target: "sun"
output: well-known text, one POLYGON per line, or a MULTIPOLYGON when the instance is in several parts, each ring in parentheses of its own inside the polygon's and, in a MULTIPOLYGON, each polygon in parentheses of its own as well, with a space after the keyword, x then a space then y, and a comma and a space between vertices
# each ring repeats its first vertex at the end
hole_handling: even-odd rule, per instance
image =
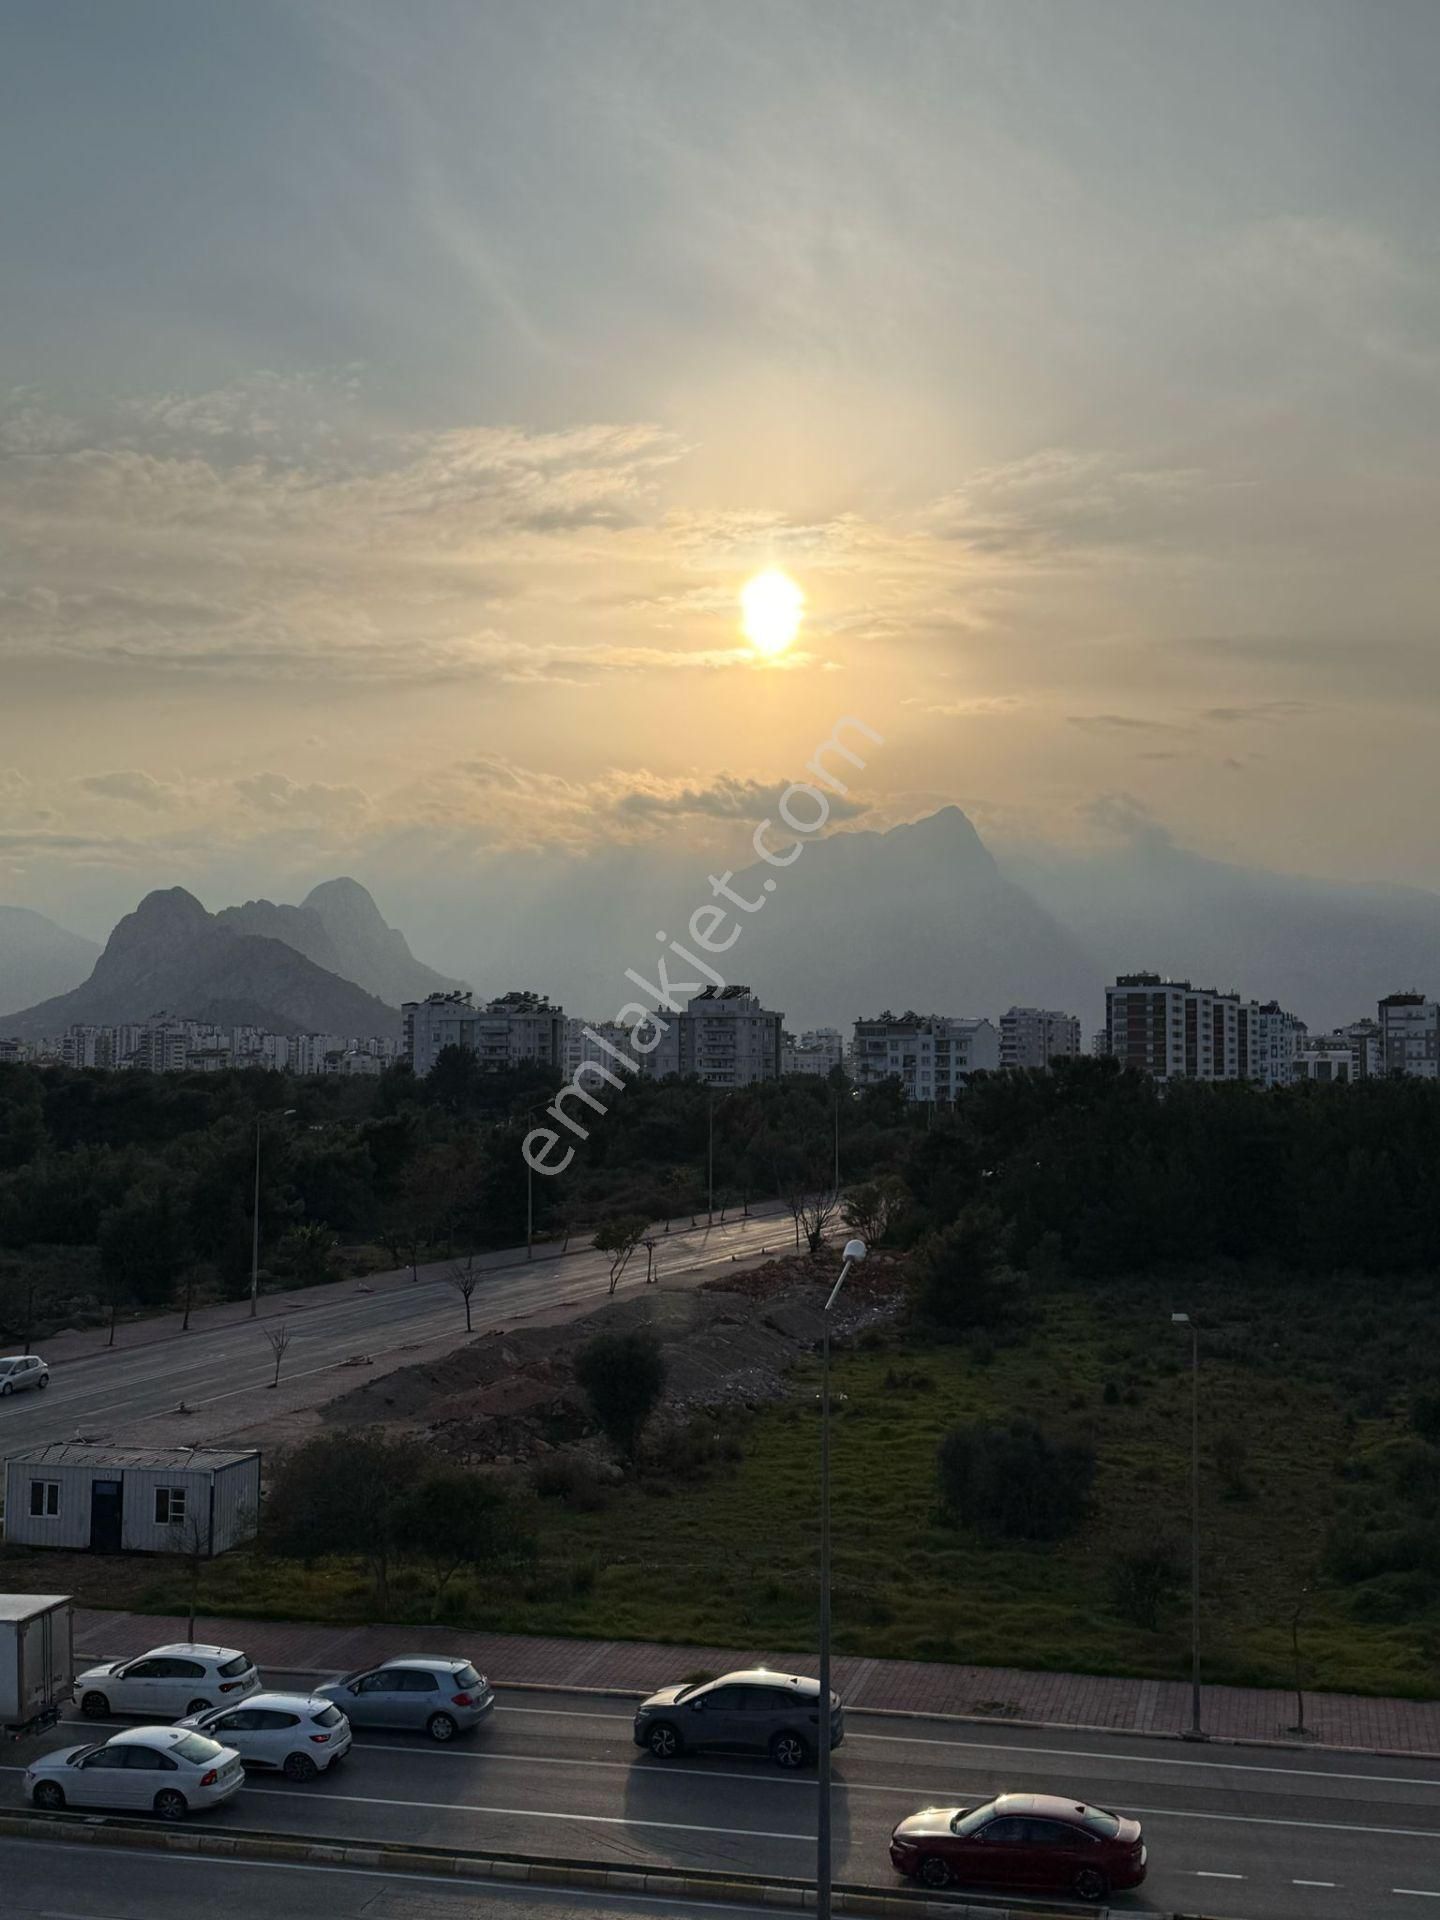
POLYGON ((740 595, 743 632, 760 654, 770 658, 783 654, 795 637, 804 609, 805 597, 799 586, 782 571, 771 569, 757 575, 747 582, 740 595))

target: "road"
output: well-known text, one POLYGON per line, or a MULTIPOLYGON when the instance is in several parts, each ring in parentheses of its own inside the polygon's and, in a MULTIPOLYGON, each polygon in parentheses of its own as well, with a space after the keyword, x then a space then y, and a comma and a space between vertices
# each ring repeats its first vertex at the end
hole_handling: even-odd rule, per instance
POLYGON ((493 1920, 500 1913, 520 1920, 693 1920, 697 1913, 774 1917, 775 1909, 623 1896, 564 1894, 501 1883, 457 1883, 440 1877, 145 1854, 94 1847, 58 1847, 39 1842, 0 1842, 0 1875, 6 1920, 195 1920, 196 1916, 224 1915, 225 1920, 313 1920, 321 1912, 330 1920, 493 1920))
MULTIPOLYGON (((263 1331, 283 1314, 292 1338, 284 1357, 281 1396, 286 1410, 321 1404, 355 1383, 355 1375, 334 1371, 357 1354, 382 1361, 463 1334, 464 1307, 447 1278, 452 1262, 421 1267, 414 1281, 406 1271, 263 1298, 260 1323, 250 1320, 245 1306, 207 1310, 188 1333, 164 1332, 145 1342, 138 1327, 114 1349, 66 1335, 48 1389, 0 1400, 0 1457, 78 1434, 121 1441, 137 1422, 172 1413, 182 1400, 199 1422, 174 1437, 188 1444, 211 1440, 273 1410, 266 1393, 275 1365, 263 1331)), ((523 1247, 476 1261, 483 1274, 472 1301, 474 1331, 511 1327, 537 1313, 603 1301, 609 1291, 609 1257, 584 1246, 562 1255, 548 1248, 526 1263, 523 1247)), ((666 1282, 718 1273, 737 1257, 794 1248, 791 1218, 772 1208, 722 1226, 673 1229, 657 1239, 656 1272, 666 1282)), ((645 1288, 646 1256, 643 1248, 632 1261, 619 1291, 624 1296, 645 1288)))
MULTIPOLYGON (((1144 1825, 1152 1866, 1146 1886, 1112 1901, 1117 1912, 1218 1914, 1240 1920, 1345 1920, 1414 1913, 1422 1900, 1440 1901, 1440 1766, 1346 1755, 1189 1746, 1084 1732, 1051 1732, 855 1714, 836 1762, 835 1834, 837 1878, 888 1884, 888 1835, 897 1818, 926 1804, 972 1803, 1004 1789, 1060 1792, 1136 1815, 1144 1825)), ((606 1860, 624 1866, 655 1864, 811 1876, 816 1789, 813 1777, 781 1775, 762 1761, 704 1755, 665 1766, 633 1747, 629 1706, 593 1695, 502 1691, 495 1718, 474 1736, 447 1748, 399 1735, 361 1734, 343 1769, 305 1789, 257 1774, 217 1821, 278 1832, 606 1860)), ((13 1804, 31 1747, 13 1750, 0 1773, 0 1799, 13 1804)), ((46 1744, 70 1744, 92 1734, 91 1723, 71 1722, 46 1744)))

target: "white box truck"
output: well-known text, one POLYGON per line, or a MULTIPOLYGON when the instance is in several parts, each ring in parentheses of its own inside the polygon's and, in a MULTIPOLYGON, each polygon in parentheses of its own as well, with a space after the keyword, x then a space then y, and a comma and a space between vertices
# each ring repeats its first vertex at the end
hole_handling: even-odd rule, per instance
POLYGON ((15 1739, 44 1731, 58 1722, 63 1707, 73 1693, 72 1603, 69 1596, 0 1594, 0 1733, 15 1739))

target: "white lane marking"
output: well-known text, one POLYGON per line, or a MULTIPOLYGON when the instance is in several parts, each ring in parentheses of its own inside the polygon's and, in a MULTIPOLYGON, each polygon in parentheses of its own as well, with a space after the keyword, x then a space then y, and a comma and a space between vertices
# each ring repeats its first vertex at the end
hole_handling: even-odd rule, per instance
POLYGON ((1432 1890, 1423 1890, 1400 1888, 1394 1888, 1392 1894, 1416 1897, 1425 1897, 1440 1898, 1440 1891, 1432 1890))
MULTIPOLYGON (((322 1799, 351 1804, 382 1806, 395 1810, 410 1808, 422 1811, 453 1811, 497 1817, 539 1819, 578 1824, 595 1824, 616 1827, 635 1827, 719 1836, 794 1842, 812 1842, 814 1834, 704 1826, 693 1824, 553 1811, 549 1809, 527 1809, 481 1806, 468 1803, 438 1803, 380 1796, 365 1796, 307 1791, 305 1800, 322 1799)), ((255 1787, 246 1782, 247 1796, 264 1795, 287 1798, 294 1805, 297 1796, 282 1789, 255 1787)))
POLYGON ((1322 1832, 1382 1835, 1440 1840, 1440 1829, 1417 1829, 1315 1821, 1269 1816, 1244 1816, 1204 1811, 1141 1807, 1129 1804, 1126 1810, 1132 1814, 1144 1814, 1150 1817, 1205 1820, 1234 1824, 1303 1829, 1322 1832))
POLYGON ((1244 1880, 1246 1876, 1242 1874, 1210 1870, 1193 1870, 1196 1877, 1202 1877, 1236 1881, 1244 1880))
MULTIPOLYGON (((1202 1761, 1161 1755, 1047 1747, 968 1739, 958 1735, 954 1739, 856 1732, 847 1728, 845 1744, 865 1742, 927 1746, 945 1750, 1078 1759, 1103 1762, 1261 1774, 1336 1782, 1402 1785, 1440 1790, 1440 1779, 1423 1776, 1397 1776, 1262 1765, 1219 1759, 1202 1761)), ((622 1713, 563 1708, 522 1707, 509 1705, 496 1707, 497 1713, 605 1721, 630 1726, 630 1717, 622 1713)), ((556 1692, 564 1693, 564 1686, 557 1685, 556 1692)))
POLYGON ((1318 1888, 1334 1888, 1337 1883, 1316 1880, 1302 1879, 1294 1879, 1291 1883, 1297 1886, 1302 1886, 1318 1888))
MULTIPOLYGON (((221 1866, 246 1870, 318 1874, 443 1887, 462 1899, 467 1892, 484 1889, 505 1893, 510 1900, 550 1901, 564 1889, 479 1879, 458 1881, 452 1877, 319 1864, 238 1859, 234 1857, 161 1853, 146 1857, 174 1865, 221 1866)), ((626 1906, 673 1907, 680 1897, 570 1890, 566 1901, 580 1905, 623 1902, 626 1906)), ((766 1920, 773 1920, 775 1909, 684 1899, 686 1912, 692 1907, 710 1911, 764 1915, 766 1920)), ((107 1856, 134 1861, 134 1850, 91 1846, 84 1857, 107 1856)), ((48 1850, 54 1843, 24 1840, 7 1842, 9 1846, 48 1850)), ((1136 1910, 1135 1920, 1163 1920, 1148 1909, 1136 1910)), ((71 1916, 69 1920, 98 1920, 93 1914, 71 1916)))

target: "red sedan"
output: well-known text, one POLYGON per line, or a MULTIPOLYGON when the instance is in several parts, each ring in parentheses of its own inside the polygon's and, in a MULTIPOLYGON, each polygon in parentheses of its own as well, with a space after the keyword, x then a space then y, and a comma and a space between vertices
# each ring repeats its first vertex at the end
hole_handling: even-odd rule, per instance
POLYGON ((900 1873, 935 1889, 958 1884, 1070 1894, 1096 1902, 1112 1891, 1136 1887, 1145 1879, 1147 1857, 1139 1822, 1102 1809, 1048 1795, 1006 1794, 975 1808, 928 1808, 901 1821, 892 1834, 891 1861, 900 1873))

